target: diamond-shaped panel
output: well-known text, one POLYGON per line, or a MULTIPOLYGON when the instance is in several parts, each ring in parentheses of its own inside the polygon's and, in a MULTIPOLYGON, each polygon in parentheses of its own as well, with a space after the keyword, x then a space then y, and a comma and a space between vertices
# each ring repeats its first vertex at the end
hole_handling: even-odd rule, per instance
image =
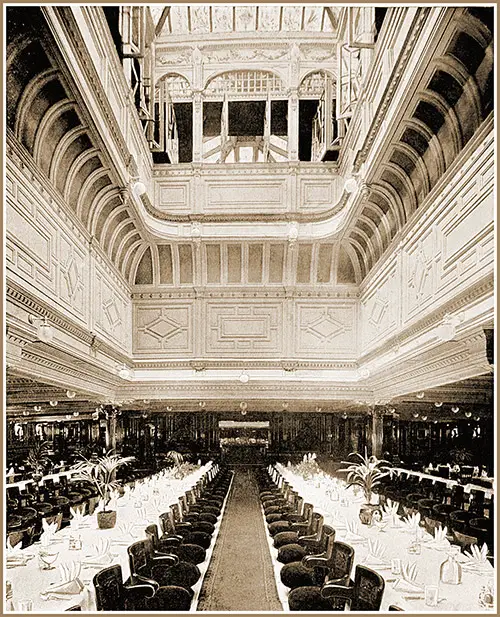
POLYGON ((72 257, 67 267, 66 271, 64 275, 67 285, 69 296, 73 296, 74 292, 75 292, 78 281, 78 268, 76 264, 75 259, 72 257))
POLYGON ((180 325, 164 317, 160 317, 147 326, 146 330, 151 333, 163 339, 170 337, 176 333, 180 330, 180 325))
POLYGON ((379 325, 380 324, 385 313, 386 312, 387 304, 379 298, 377 298, 374 303, 372 307, 371 313, 369 318, 369 322, 375 325, 379 325))
POLYGON ((120 323, 120 316, 116 302, 114 298, 104 305, 104 310, 108 318, 110 325, 113 327, 120 323))
POLYGON ((308 324, 308 329, 311 333, 319 338, 329 340, 344 332, 345 328, 344 325, 327 315, 320 317, 308 324))

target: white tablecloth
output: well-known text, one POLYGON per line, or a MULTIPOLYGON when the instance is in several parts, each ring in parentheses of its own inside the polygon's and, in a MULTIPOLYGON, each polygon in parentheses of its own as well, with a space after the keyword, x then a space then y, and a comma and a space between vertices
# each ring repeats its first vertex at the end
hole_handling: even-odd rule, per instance
POLYGON ((195 485, 213 466, 211 461, 183 479, 176 479, 172 473, 159 474, 137 484, 128 494, 118 499, 116 503, 117 521, 113 529, 104 530, 98 529, 96 514, 84 517, 83 524, 79 530, 75 531, 68 526, 55 534, 52 548, 59 553, 54 570, 40 570, 38 560, 39 542, 21 551, 21 553, 35 555, 26 565, 6 569, 6 578, 12 585, 14 610, 18 610, 20 601, 33 600, 33 611, 48 613, 61 612, 72 606, 80 604, 83 610, 96 611, 92 580, 95 574, 104 567, 115 564, 121 564, 124 582, 130 575, 127 547, 134 542, 146 538, 144 529, 148 524, 155 523, 159 525, 159 515, 168 510, 170 505, 177 502, 178 498, 195 485), (50 584, 58 582, 60 577, 58 563, 82 562, 81 581, 86 587, 82 593, 63 600, 43 600, 40 594, 47 590, 50 584), (89 567, 85 565, 86 557, 101 538, 110 540, 113 559, 109 564, 89 567), (69 550, 70 536, 80 535, 82 542, 82 550, 69 550), (132 535, 123 536, 122 525, 133 524, 132 535))
MULTIPOLYGON (((388 610, 388 606, 392 604, 397 605, 406 611, 415 612, 425 611, 430 612, 480 612, 485 610, 479 603, 479 594, 482 586, 495 579, 495 572, 492 567, 486 575, 463 571, 461 585, 447 585, 439 583, 440 565, 447 557, 447 553, 433 549, 423 541, 420 555, 408 554, 408 546, 414 539, 414 535, 408 533, 403 527, 397 528, 386 527, 382 532, 378 528, 362 525, 359 520, 359 508, 364 500, 361 494, 355 497, 352 487, 345 492, 348 497, 346 505, 341 505, 339 500, 332 501, 328 487, 333 486, 332 479, 325 475, 307 480, 297 475, 289 468, 277 463, 276 468, 306 502, 313 504, 316 512, 323 514, 325 523, 336 529, 336 540, 344 541, 355 548, 355 558, 353 573, 357 564, 363 564, 376 570, 386 581, 385 589, 381 610, 388 610), (393 588, 393 579, 398 578, 388 569, 378 569, 365 562, 368 555, 368 538, 380 540, 386 550, 385 558, 390 563, 391 559, 399 558, 404 563, 416 563, 418 570, 417 583, 423 587, 438 584, 440 601, 437 607, 431 609, 425 605, 424 599, 409 599, 408 595, 393 588), (354 543, 345 538, 346 530, 342 528, 345 521, 355 521, 359 522, 358 533, 367 539, 361 543, 354 543)), ((426 534, 428 541, 430 536, 426 534)))

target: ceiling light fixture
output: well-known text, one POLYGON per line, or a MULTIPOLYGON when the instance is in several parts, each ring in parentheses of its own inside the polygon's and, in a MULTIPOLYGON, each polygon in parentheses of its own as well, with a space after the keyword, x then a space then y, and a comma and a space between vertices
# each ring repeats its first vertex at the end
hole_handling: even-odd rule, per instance
POLYGON ((356 179, 352 178, 350 178, 345 181, 344 187, 345 191, 349 193, 353 193, 357 190, 358 186, 356 179))
POLYGON ((67 390, 66 392, 66 396, 70 399, 74 399, 76 395, 76 393, 75 391, 67 390))
POLYGON ((52 400, 50 401, 49 402, 50 406, 54 407, 58 405, 58 401, 56 400, 52 400))
POLYGON ((146 193, 146 187, 144 183, 139 180, 136 180, 133 184, 132 186, 132 190, 134 194, 138 197, 146 193))
POLYGON ((240 374, 238 378, 241 383, 244 384, 248 383, 250 378, 246 370, 243 370, 240 374))
POLYGON ((131 372, 129 368, 124 364, 121 366, 117 367, 118 369, 118 375, 120 378, 125 380, 130 378, 131 376, 131 372))
POLYGON ((42 342, 48 343, 52 341, 54 335, 54 331, 52 327, 48 322, 47 317, 42 317, 29 314, 28 319, 29 323, 37 326, 37 335, 38 339, 42 342))

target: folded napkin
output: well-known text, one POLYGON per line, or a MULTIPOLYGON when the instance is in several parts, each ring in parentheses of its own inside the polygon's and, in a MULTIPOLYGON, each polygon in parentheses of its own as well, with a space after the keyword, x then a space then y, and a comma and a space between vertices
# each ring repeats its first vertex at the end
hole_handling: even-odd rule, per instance
POLYGON ((11 568, 13 567, 26 565, 30 559, 31 559, 35 556, 31 553, 29 553, 22 549, 22 543, 20 542, 14 546, 12 546, 9 536, 7 539, 5 557, 6 555, 6 565, 11 568))
POLYGON ((416 563, 408 564, 410 563, 404 563, 402 567, 401 577, 397 579, 393 586, 393 588, 401 592, 412 593, 420 593, 424 591, 424 588, 416 582, 418 572, 416 563))
POLYGON ((481 572, 493 569, 493 567, 487 557, 488 553, 488 547, 485 543, 480 549, 475 543, 470 546, 470 551, 465 551, 463 557, 466 560, 462 562, 463 569, 470 571, 477 571, 481 572))
POLYGON ((444 528, 440 525, 434 529, 434 536, 430 538, 426 545, 431 548, 438 550, 446 550, 450 547, 450 543, 447 537, 448 530, 446 526, 444 528))
POLYGON ((381 544, 379 540, 368 539, 368 555, 365 560, 365 564, 375 567, 382 568, 390 568, 391 566, 390 562, 386 558, 386 551, 385 547, 381 544))
POLYGON ((83 506, 70 507, 70 513, 72 517, 70 523, 70 527, 76 530, 80 528, 83 524, 85 508, 85 504, 81 505, 83 506))
POLYGON ((355 521, 346 521, 346 532, 344 535, 344 540, 352 542, 364 542, 366 538, 358 533, 358 523, 355 521))
POLYGON ((46 519, 42 517, 42 528, 43 530, 40 539, 41 544, 43 547, 47 547, 51 545, 54 539, 54 536, 57 531, 58 525, 57 521, 52 522, 48 523, 46 519))
POLYGON ((113 557, 110 552, 110 540, 106 538, 99 538, 98 542, 91 547, 91 551, 85 558, 85 565, 97 565, 99 566, 104 565, 109 565, 113 561, 113 557))
POLYGON ((405 531, 411 532, 415 532, 419 529, 421 518, 420 512, 409 515, 404 519, 402 519, 403 524, 405 531))
POLYGON ((397 515, 399 507, 399 503, 391 501, 392 500, 388 498, 385 505, 384 505, 382 509, 383 515, 390 518, 397 517, 397 515))
POLYGON ((67 596, 79 594, 84 590, 84 586, 80 579, 81 569, 81 563, 75 561, 67 563, 61 563, 58 567, 60 575, 60 581, 51 584, 45 591, 40 594, 43 600, 62 599, 67 596))

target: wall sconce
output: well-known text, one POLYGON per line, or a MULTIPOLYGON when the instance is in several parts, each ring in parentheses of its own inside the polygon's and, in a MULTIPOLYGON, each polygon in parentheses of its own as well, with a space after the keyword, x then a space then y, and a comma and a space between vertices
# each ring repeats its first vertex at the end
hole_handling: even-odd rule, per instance
POLYGON ((167 406, 166 409, 167 412, 171 412, 172 411, 172 407, 171 406, 167 406))
POLYGON ((74 417, 78 417, 79 416, 79 412, 78 411, 74 411, 73 414, 74 417))
POLYGON ((413 415, 414 418, 418 418, 419 417, 419 413, 418 412, 414 412, 413 415))
POLYGON ((206 402, 204 401, 200 401, 199 403, 199 407, 203 409, 206 407, 206 402))
POLYGON ((481 417, 478 415, 474 417, 474 420, 478 422, 481 420, 481 417))
POLYGON ((47 317, 42 317, 29 314, 28 319, 29 323, 37 326, 37 338, 42 342, 48 343, 52 341, 54 335, 54 331, 52 327, 48 322, 47 317))
POLYGON ((65 416, 66 420, 70 420, 72 417, 72 415, 70 414, 66 414, 65 416))
POLYGON ((76 395, 76 393, 75 391, 67 390, 66 392, 66 396, 70 399, 74 399, 76 395))
POLYGON ((282 408, 283 410, 287 410, 289 405, 286 401, 282 403, 282 408))
POLYGON ((457 413, 459 412, 459 407, 457 406, 452 406, 451 409, 452 412, 456 414, 457 413))
POLYGON ((421 392, 416 393, 416 398, 421 399, 423 399, 425 395, 425 394, 423 391, 421 392))
POLYGON ((427 415, 423 415, 421 419, 424 421, 426 421, 428 417, 427 415))
POLYGON ((134 194, 138 197, 146 193, 146 187, 144 183, 137 179, 132 185, 132 190, 134 194))
POLYGON ((39 405, 35 405, 34 407, 34 411, 36 412, 40 412, 42 409, 43 408, 39 405))
POLYGON ((438 423, 438 420, 434 420, 433 423, 436 424, 438 423))
POLYGON ((316 412, 318 412, 318 413, 322 411, 322 407, 318 406, 316 406, 316 412))
POLYGON ((130 379, 131 375, 131 372, 129 368, 124 364, 121 366, 117 366, 118 375, 120 378, 125 380, 130 379))
POLYGON ((436 408, 438 408, 442 407, 443 403, 444 402, 435 402, 434 404, 436 408))
POLYGON ((469 418, 472 416, 472 412, 468 411, 466 411, 465 414, 466 417, 469 418))
POLYGON ((350 178, 345 181, 344 187, 345 191, 349 193, 353 193, 357 190, 358 186, 356 179, 352 178, 350 178))
POLYGON ((243 370, 239 376, 238 378, 241 383, 244 384, 248 383, 248 382, 250 378, 246 370, 243 370))
POLYGON ((29 416, 30 414, 30 412, 26 410, 25 409, 22 413, 23 416, 29 416))
POLYGON ((342 418, 345 420, 347 420, 348 416, 347 413, 344 412, 342 415, 342 418))
POLYGON ((55 407, 58 405, 58 401, 56 400, 52 400, 50 401, 49 402, 50 406, 55 407))
POLYGON ((240 404, 240 407, 241 413, 244 417, 247 413, 247 409, 248 405, 246 402, 242 401, 240 404))

